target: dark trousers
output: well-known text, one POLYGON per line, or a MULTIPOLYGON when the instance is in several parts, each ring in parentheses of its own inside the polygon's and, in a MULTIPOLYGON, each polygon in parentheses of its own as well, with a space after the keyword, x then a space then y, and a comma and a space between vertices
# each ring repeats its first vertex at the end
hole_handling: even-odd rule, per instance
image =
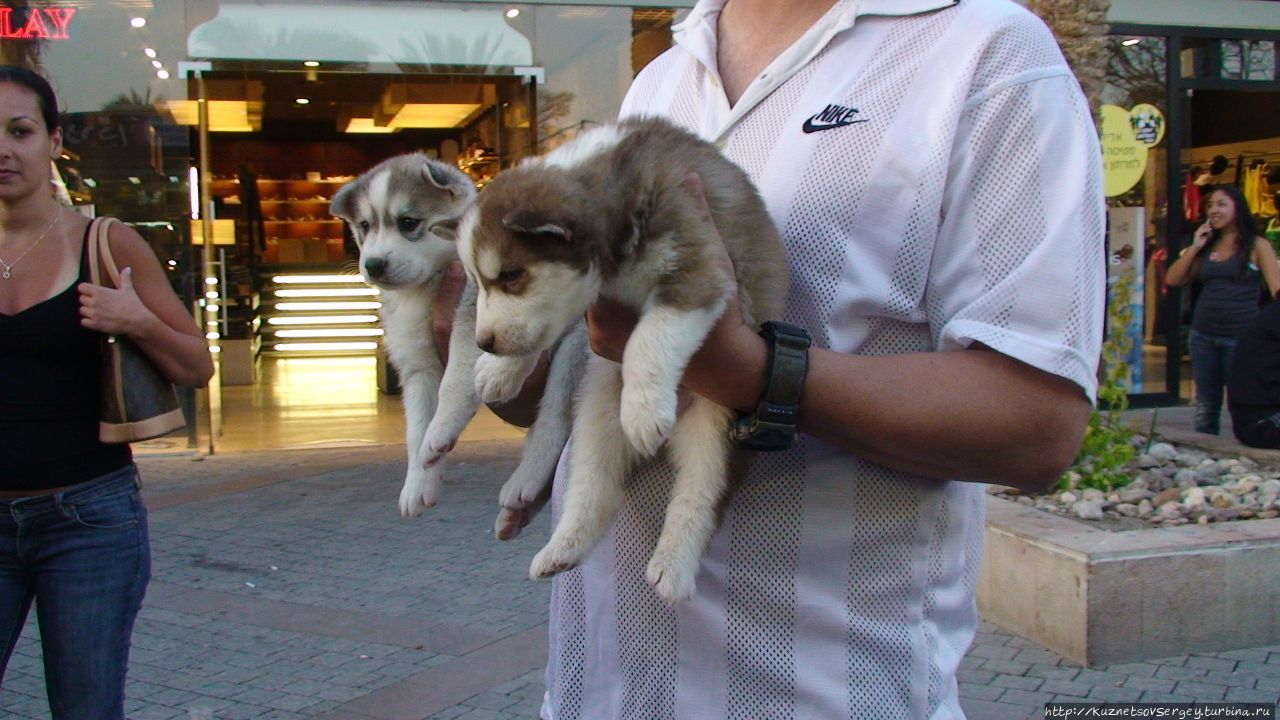
POLYGON ((1240 408, 1231 408, 1233 431, 1239 442, 1251 447, 1271 449, 1280 449, 1280 408, 1275 407, 1265 408, 1240 408))

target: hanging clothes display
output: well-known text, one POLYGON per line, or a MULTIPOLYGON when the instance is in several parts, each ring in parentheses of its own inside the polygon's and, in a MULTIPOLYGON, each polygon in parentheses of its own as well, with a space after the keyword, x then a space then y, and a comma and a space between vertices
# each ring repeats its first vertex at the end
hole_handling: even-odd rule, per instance
POLYGON ((1183 200, 1184 216, 1190 223, 1198 223, 1201 215, 1201 187, 1197 182, 1197 169, 1193 169, 1184 179, 1183 200))
POLYGON ((1263 174, 1263 162, 1255 161, 1251 166, 1244 170, 1241 185, 1241 191, 1250 209, 1257 214, 1261 214, 1264 201, 1263 186, 1264 181, 1263 174))

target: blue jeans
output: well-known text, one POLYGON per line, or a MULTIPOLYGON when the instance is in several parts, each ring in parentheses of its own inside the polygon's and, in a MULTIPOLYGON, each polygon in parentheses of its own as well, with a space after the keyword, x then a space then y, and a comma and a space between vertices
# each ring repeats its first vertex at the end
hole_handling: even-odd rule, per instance
POLYGON ((1205 334, 1192 330, 1188 342, 1195 388, 1195 431, 1217 435, 1220 430, 1220 416, 1229 370, 1237 341, 1235 337, 1205 334))
POLYGON ((48 698, 54 720, 123 720, 125 678, 131 633, 150 575, 151 562, 146 513, 139 491, 140 482, 135 465, 131 465, 55 494, 0 500, 0 678, 8 662, 34 598, 36 604, 48 698))

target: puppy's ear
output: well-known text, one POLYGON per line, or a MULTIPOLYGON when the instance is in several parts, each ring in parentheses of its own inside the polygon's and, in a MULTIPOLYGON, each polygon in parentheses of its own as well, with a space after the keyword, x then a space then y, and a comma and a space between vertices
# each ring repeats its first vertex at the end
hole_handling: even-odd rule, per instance
POLYGON ((459 219, 455 218, 454 219, 444 220, 436 223, 429 227, 429 232, 445 240, 452 241, 456 241, 457 230, 459 225, 459 219))
POLYGON ((451 199, 456 199, 459 189, 455 186, 454 181, 449 172, 435 163, 429 160, 424 164, 423 171, 423 176, 429 183, 438 188, 444 190, 450 194, 451 199))
POLYGON ((351 182, 341 187, 334 195, 331 200, 330 207, 330 212, 333 216, 341 218, 349 223, 353 222, 354 210, 352 206, 353 202, 354 192, 357 182, 351 182))
POLYGON ((571 241, 571 234, 569 229, 563 225, 555 222, 544 214, 530 210, 517 210, 509 213, 502 220, 503 226, 514 232, 533 235, 548 235, 557 237, 566 242, 571 241))

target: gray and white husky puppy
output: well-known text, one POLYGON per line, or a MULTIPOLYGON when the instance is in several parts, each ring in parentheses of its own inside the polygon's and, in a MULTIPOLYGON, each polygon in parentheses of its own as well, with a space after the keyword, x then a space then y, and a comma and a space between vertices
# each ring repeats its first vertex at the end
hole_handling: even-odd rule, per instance
POLYGON ((763 203, 747 175, 710 144, 665 121, 651 118, 604 126, 583 134, 547 155, 501 173, 486 188, 458 227, 459 258, 478 287, 476 338, 482 349, 513 361, 508 367, 516 369, 554 342, 601 295, 636 310, 640 318, 625 347, 621 365, 592 355, 575 416, 563 510, 549 543, 533 558, 530 575, 544 577, 579 565, 607 529, 624 498, 624 481, 633 464, 666 446, 677 473, 662 531, 645 573, 649 582, 667 602, 691 596, 699 563, 729 492, 728 476, 736 451, 728 437, 734 413, 699 396, 677 417, 678 386, 685 367, 724 310, 734 279, 721 262, 720 240, 733 263, 742 318, 750 325, 781 318, 789 277, 784 248, 763 203), (690 171, 699 174, 719 238, 707 226, 685 184, 690 171))
MULTIPOLYGON (((470 179, 456 168, 417 153, 387 159, 340 189, 331 200, 331 213, 348 222, 360 251, 359 269, 365 281, 381 290, 381 317, 389 359, 400 375, 406 424, 407 472, 398 502, 402 517, 416 517, 439 501, 445 458, 482 401, 503 401, 515 395, 530 369, 522 359, 496 357, 481 352, 474 340, 476 287, 469 282, 457 309, 442 309, 455 314, 446 368, 439 359, 431 326, 434 297, 448 263, 458 257, 453 237, 459 219, 475 200, 476 190, 470 179)), ((571 393, 564 392, 545 402, 527 437, 521 464, 500 491, 500 510, 494 529, 500 539, 514 538, 545 497, 550 479, 571 425, 571 393)), ((549 382, 576 384, 587 353, 585 333, 571 334, 550 371, 549 382)))

